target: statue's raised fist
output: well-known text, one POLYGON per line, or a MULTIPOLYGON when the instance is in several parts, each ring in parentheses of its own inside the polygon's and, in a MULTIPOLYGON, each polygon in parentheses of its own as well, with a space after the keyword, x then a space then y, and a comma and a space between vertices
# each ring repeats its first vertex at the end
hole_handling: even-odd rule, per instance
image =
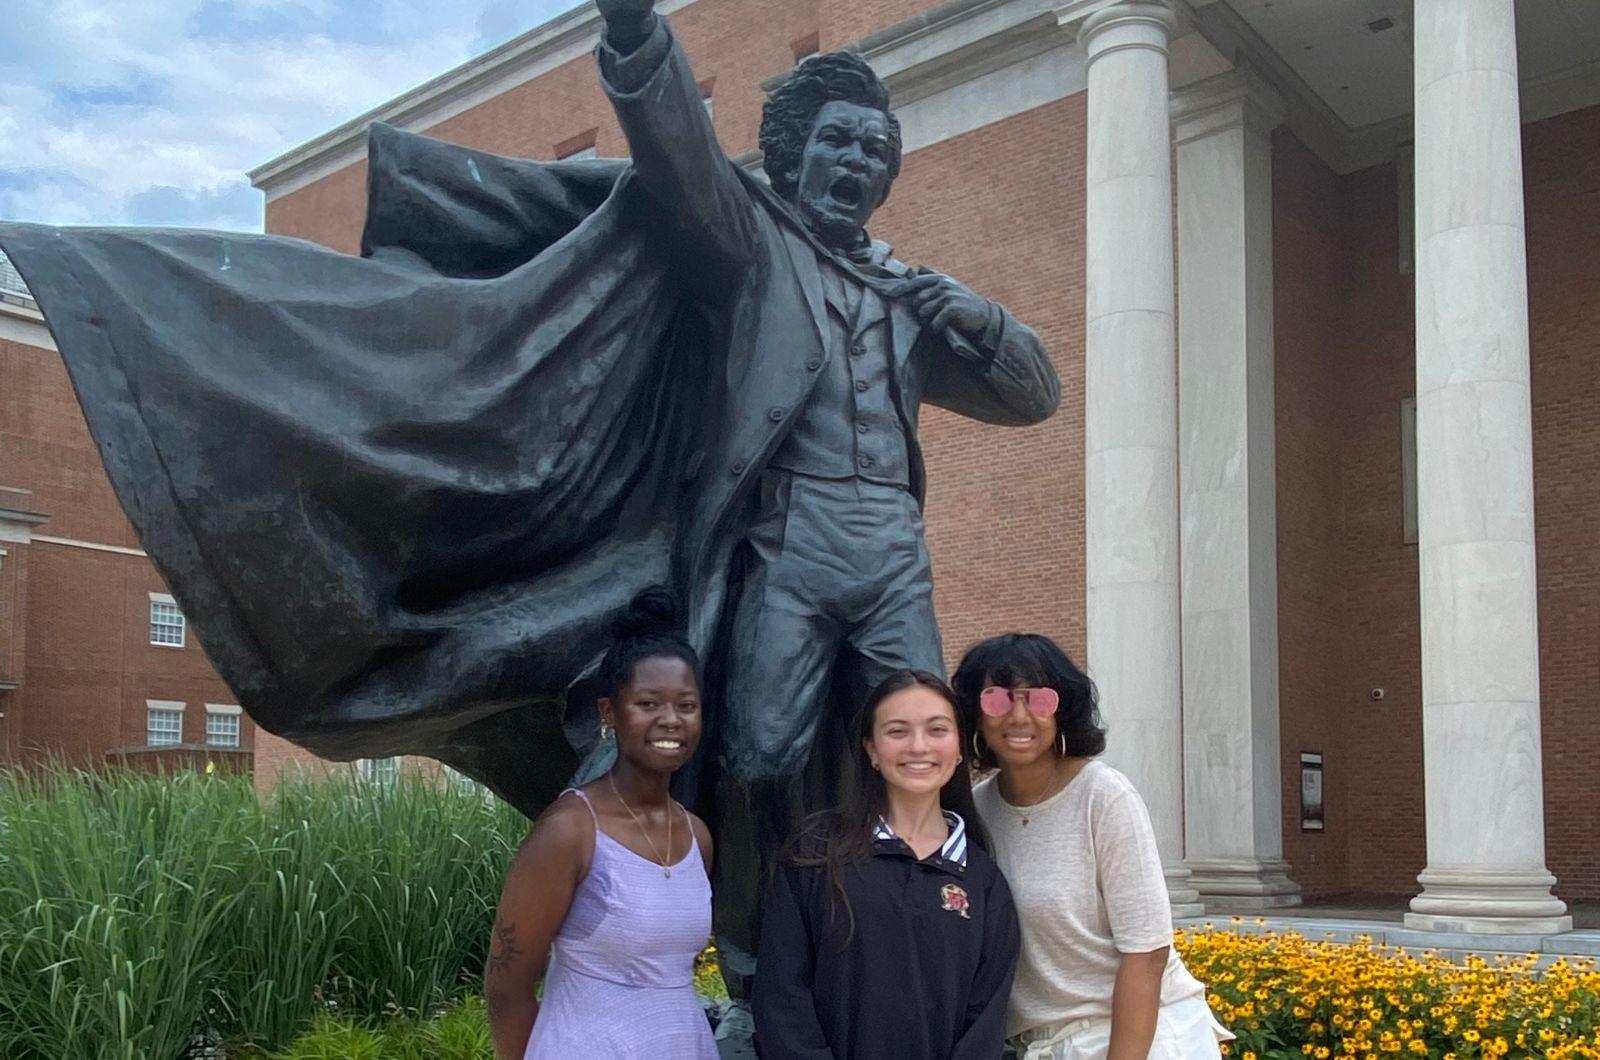
POLYGON ((598 9, 608 23, 635 24, 647 18, 653 12, 654 0, 596 0, 598 9))

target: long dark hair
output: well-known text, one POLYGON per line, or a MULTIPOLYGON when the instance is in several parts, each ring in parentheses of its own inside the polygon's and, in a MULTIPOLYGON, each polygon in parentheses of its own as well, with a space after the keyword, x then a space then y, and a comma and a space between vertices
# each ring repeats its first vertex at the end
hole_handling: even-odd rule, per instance
MULTIPOLYGON (((881 773, 873 769, 864 742, 873 735, 877 709, 887 697, 909 688, 922 687, 937 693, 951 705, 961 748, 968 746, 969 730, 953 690, 942 678, 922 670, 906 669, 892 673, 871 692, 851 727, 852 740, 838 806, 807 817, 788 847, 784 860, 797 867, 823 868, 839 905, 843 906, 848 925, 843 944, 854 935, 854 915, 844 884, 845 872, 872 855, 875 828, 888 811, 887 787, 881 773)), ((991 844, 973 803, 970 770, 960 762, 940 791, 940 808, 957 813, 965 823, 968 842, 988 852, 991 844)))

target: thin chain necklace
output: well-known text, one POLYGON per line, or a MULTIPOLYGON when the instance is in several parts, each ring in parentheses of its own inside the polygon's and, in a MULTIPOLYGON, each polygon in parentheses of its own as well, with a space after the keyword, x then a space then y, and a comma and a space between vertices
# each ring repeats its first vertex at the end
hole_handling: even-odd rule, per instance
MULTIPOLYGON (((662 855, 641 820, 621 795, 615 783, 614 774, 608 772, 607 777, 614 795, 638 827, 659 862, 665 877, 670 878, 672 874, 668 857, 662 855)), ((674 815, 669 800, 667 834, 667 848, 669 856, 672 848, 672 827, 674 815)))
POLYGON ((1044 794, 1032 803, 1022 806, 1014 805, 1002 796, 999 801, 1018 817, 1022 826, 1027 828, 1031 816, 1040 807, 1062 791, 1083 769, 1082 765, 1062 776, 1063 771, 1058 767, 1057 774, 1044 794))

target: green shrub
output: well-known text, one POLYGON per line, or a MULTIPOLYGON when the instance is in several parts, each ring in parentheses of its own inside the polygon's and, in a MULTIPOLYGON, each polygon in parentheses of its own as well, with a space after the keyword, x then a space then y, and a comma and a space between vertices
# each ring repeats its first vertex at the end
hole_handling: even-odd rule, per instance
POLYGON ((371 1023, 321 1016, 312 1028, 282 1052, 274 1055, 273 1060, 369 1060, 493 1060, 494 1054, 483 999, 471 994, 443 1010, 435 1019, 424 1022, 401 1017, 371 1023))
POLYGON ((0 771, 0 1055, 10 1060, 171 1060, 185 1051, 196 1028, 210 1028, 231 1043, 281 1049, 321 1011, 362 1018, 428 1012, 472 982, 479 969, 504 869, 527 824, 514 809, 475 794, 406 777, 387 790, 349 779, 287 782, 263 804, 246 778, 190 773, 158 777, 125 771, 91 773, 59 767, 38 772, 0 771))
POLYGON ((278 1056, 278 1060, 394 1060, 388 1041, 389 1035, 374 1029, 347 1021, 324 1016, 317 1019, 311 1031, 298 1039, 278 1056))

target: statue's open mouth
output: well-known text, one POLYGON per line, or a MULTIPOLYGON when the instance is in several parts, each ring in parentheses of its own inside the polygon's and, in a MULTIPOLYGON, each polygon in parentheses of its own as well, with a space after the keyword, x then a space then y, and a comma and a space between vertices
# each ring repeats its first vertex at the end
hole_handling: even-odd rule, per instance
POLYGON ((829 196, 835 201, 844 206, 853 208, 861 204, 864 196, 864 189, 860 180, 852 176, 846 176, 835 180, 829 187, 829 196))

